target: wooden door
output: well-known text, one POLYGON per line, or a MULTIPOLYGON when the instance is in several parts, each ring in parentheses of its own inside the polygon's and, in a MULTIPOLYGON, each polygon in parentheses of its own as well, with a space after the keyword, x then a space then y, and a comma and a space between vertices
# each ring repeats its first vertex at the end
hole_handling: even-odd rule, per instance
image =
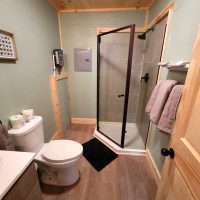
POLYGON ((193 55, 187 77, 178 111, 176 120, 169 147, 173 148, 175 153, 174 159, 167 157, 164 166, 163 171, 156 198, 156 200, 187 200, 200 199, 200 29, 196 41, 193 51, 193 55))

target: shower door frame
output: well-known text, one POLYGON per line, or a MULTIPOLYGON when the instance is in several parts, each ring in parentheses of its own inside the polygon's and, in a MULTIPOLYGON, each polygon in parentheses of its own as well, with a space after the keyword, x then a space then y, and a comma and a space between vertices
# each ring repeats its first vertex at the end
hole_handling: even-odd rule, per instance
POLYGON ((123 148, 124 148, 124 144, 126 131, 127 111, 128 111, 129 92, 131 76, 132 66, 133 52, 134 44, 135 28, 135 24, 134 24, 127 26, 112 30, 107 32, 101 33, 97 35, 97 131, 113 142, 117 145, 123 148), (121 144, 119 144, 111 138, 104 133, 100 131, 99 126, 99 100, 100 94, 99 96, 100 90, 100 49, 101 37, 108 34, 119 32, 126 29, 130 29, 129 49, 128 53, 127 68, 126 78, 125 93, 124 105, 123 112, 122 128, 121 135, 121 144))

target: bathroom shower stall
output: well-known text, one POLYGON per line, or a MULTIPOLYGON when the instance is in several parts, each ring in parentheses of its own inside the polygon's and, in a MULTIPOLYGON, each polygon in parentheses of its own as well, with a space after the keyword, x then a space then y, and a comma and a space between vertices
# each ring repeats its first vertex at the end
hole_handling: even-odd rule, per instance
POLYGON ((139 33, 135 33, 135 25, 131 25, 100 34, 97 37, 97 127, 96 136, 101 139, 105 138, 115 145, 125 150, 135 150, 138 152, 144 152, 146 146, 149 124, 149 119, 145 112, 145 106, 151 93, 152 88, 151 85, 155 85, 157 79, 158 71, 157 61, 160 61, 164 32, 160 38, 162 40, 161 44, 155 46, 159 49, 159 56, 154 61, 155 64, 147 69, 144 62, 145 58, 150 65, 148 58, 152 57, 153 54, 151 46, 153 33, 155 34, 157 28, 155 27, 146 33, 145 38, 139 33))

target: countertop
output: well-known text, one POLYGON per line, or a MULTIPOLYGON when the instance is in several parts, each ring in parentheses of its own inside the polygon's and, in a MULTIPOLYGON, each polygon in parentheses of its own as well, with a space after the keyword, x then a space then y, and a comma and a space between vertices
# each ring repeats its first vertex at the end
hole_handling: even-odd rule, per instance
POLYGON ((0 150, 0 198, 1 200, 4 196, 13 185, 16 181, 23 173, 29 165, 33 160, 35 155, 35 153, 26 152, 8 151, 4 151, 0 150))

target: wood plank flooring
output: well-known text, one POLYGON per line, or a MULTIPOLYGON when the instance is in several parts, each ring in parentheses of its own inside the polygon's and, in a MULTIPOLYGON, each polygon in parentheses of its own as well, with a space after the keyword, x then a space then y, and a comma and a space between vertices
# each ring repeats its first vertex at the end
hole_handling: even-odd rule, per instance
MULTIPOLYGON (((133 156, 119 155, 118 158, 108 165, 102 170, 98 172, 94 169, 84 157, 82 157, 79 165, 80 173, 80 178, 78 182, 71 186, 64 187, 60 187, 41 184, 41 188, 43 195, 43 200, 154 200, 157 188, 153 175, 149 167, 145 156, 133 156)), ((93 138, 93 134, 95 126, 91 125, 72 124, 68 131, 64 136, 56 139, 69 139, 74 140, 78 142, 83 143, 93 138)))

